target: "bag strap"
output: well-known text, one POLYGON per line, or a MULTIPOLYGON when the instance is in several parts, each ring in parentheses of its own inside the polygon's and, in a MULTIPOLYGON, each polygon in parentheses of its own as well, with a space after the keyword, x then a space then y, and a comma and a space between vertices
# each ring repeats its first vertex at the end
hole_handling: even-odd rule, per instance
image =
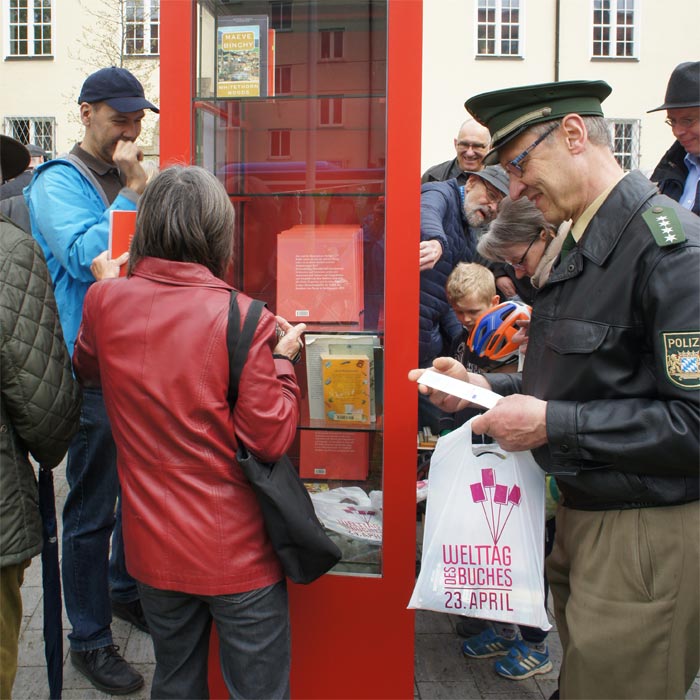
POLYGON ((244 320, 243 327, 239 333, 240 323, 240 312, 237 300, 238 292, 232 289, 230 301, 227 332, 227 345, 229 357, 229 368, 230 372, 229 387, 227 398, 231 408, 235 405, 238 393, 238 389, 241 375, 261 314, 265 304, 257 299, 252 301, 244 320))

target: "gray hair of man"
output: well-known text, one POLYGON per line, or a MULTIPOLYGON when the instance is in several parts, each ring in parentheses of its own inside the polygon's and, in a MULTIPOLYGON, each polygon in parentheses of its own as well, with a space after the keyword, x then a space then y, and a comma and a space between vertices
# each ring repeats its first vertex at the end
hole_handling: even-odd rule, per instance
MULTIPOLYGON (((581 116, 586 128, 588 136, 588 140, 594 145, 608 148, 612 153, 613 149, 613 145, 611 127, 604 117, 598 116, 581 116)), ((533 126, 529 132, 533 137, 542 136, 551 126, 554 121, 546 121, 533 126)))
POLYGON ((501 202, 497 216, 491 223, 487 231, 480 239, 477 246, 477 252, 486 259, 500 262, 506 259, 512 246, 523 244, 530 244, 537 235, 544 230, 551 234, 551 240, 557 235, 557 228, 545 220, 544 216, 531 201, 524 197, 513 200, 509 197, 505 197, 501 202))
POLYGON ((127 275, 131 274, 139 261, 145 257, 155 257, 173 261, 197 263, 205 266, 216 276, 223 279, 232 256, 233 232, 235 214, 228 196, 222 184, 213 174, 198 166, 172 166, 157 174, 147 186, 140 200, 135 233, 131 243, 127 275))

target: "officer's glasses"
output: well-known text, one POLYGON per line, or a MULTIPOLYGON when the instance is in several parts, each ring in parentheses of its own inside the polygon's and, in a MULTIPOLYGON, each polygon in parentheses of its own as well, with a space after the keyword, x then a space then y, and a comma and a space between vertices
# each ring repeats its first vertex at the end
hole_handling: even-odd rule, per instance
POLYGON ((521 164, 528 155, 554 131, 560 126, 560 122, 557 122, 541 135, 527 148, 512 160, 506 163, 504 167, 508 173, 518 177, 523 177, 524 171, 521 164))

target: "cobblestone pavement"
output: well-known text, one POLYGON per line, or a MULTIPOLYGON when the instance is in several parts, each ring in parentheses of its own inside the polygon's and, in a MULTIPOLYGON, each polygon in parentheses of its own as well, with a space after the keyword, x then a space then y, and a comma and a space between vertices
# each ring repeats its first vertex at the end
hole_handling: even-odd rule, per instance
MULTIPOLYGON (((493 659, 467 660, 460 653, 460 639, 454 631, 455 619, 451 616, 417 610, 415 636, 415 700, 477 699, 548 699, 555 689, 561 654, 561 649, 556 629, 552 629, 548 638, 551 658, 554 666, 551 673, 516 682, 502 678, 493 671, 493 659)), ((41 700, 49 697, 45 666, 42 629, 43 619, 40 557, 36 557, 26 572, 22 590, 24 614, 19 651, 19 666, 13 692, 13 700, 41 700)), ((128 696, 135 700, 149 697, 155 662, 150 637, 120 619, 114 619, 112 626, 114 640, 127 660, 144 676, 146 683, 141 690, 128 696)), ((64 638, 64 700, 81 700, 111 697, 97 690, 73 668, 68 658, 69 644, 67 638, 70 627, 64 610, 63 618, 64 638)), ((67 491, 64 465, 60 465, 54 472, 60 535, 60 514, 67 491)), ((688 694, 687 699, 700 699, 700 682, 697 678, 688 694)))

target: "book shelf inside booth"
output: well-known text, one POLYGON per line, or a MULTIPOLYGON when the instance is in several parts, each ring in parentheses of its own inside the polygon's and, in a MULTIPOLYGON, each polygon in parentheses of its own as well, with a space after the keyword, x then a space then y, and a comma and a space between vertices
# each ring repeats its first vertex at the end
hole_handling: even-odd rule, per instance
MULTIPOLYGON (((295 367, 302 394, 300 427, 290 455, 311 492, 328 492, 341 487, 358 487, 366 493, 382 491, 384 471, 383 386, 385 239, 384 209, 386 182, 387 2, 367 1, 270 3, 250 0, 233 3, 216 0, 200 0, 196 6, 194 125, 194 162, 217 174, 235 207, 234 261, 229 282, 293 323, 307 323, 307 339, 303 360, 295 367), (328 396, 333 383, 321 370, 320 356, 330 366, 338 356, 368 363, 366 400, 328 396), (334 398, 342 409, 328 409, 334 398)), ((382 544, 332 533, 344 555, 333 573, 382 576, 382 544)))

